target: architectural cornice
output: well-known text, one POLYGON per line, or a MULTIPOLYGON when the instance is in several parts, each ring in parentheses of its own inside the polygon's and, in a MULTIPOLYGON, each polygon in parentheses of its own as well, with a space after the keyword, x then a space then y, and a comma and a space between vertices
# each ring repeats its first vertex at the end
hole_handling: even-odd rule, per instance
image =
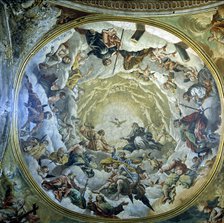
POLYGON ((127 0, 129 1, 115 0, 110 1, 108 0, 51 0, 48 2, 58 5, 78 10, 95 13, 103 13, 123 16, 121 15, 134 16, 138 15, 144 17, 152 15, 168 15, 175 14, 196 13, 200 11, 207 11, 212 8, 217 7, 224 4, 224 1, 212 0, 175 0, 171 1, 157 0, 147 0, 139 1, 127 0))

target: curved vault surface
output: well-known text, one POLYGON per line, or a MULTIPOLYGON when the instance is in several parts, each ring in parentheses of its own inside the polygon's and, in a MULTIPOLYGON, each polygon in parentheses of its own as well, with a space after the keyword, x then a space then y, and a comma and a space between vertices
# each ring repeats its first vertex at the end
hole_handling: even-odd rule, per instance
POLYGON ((47 42, 44 43, 26 65, 19 91, 17 124, 20 147, 17 152, 26 175, 38 191, 52 205, 70 214, 90 218, 106 217, 113 220, 120 219, 133 219, 153 218, 177 212, 191 203, 209 181, 214 173, 220 157, 221 106, 216 76, 212 75, 205 63, 191 47, 178 37, 162 29, 149 24, 115 21, 97 21, 73 27, 47 42))

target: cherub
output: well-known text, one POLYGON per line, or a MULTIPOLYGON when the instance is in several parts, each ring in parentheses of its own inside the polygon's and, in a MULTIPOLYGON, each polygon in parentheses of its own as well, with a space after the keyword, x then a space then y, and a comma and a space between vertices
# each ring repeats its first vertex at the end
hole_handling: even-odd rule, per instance
POLYGON ((151 79, 156 80, 157 78, 153 75, 156 73, 151 71, 149 66, 147 64, 147 66, 144 70, 139 67, 138 70, 139 74, 138 76, 139 78, 143 78, 143 80, 148 81, 151 79))

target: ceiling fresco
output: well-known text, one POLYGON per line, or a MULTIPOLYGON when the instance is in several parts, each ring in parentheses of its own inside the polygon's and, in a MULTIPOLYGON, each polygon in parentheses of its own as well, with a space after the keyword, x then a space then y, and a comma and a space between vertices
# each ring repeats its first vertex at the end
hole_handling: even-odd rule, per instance
MULTIPOLYGON (((0 132, 0 193, 1 197, 0 212, 0 222, 69 222, 158 222, 162 223, 179 222, 193 222, 222 223, 224 210, 222 162, 223 158, 223 58, 223 7, 213 8, 222 2, 193 1, 185 6, 186 10, 197 8, 193 15, 186 11, 170 17, 165 16, 165 10, 152 17, 146 18, 142 13, 142 18, 109 15, 91 14, 90 9, 82 11, 74 11, 77 3, 80 7, 85 4, 94 7, 102 1, 57 1, 29 1, 13 2, 3 1, 0 8, 1 28, 5 33, 0 32, 1 43, 0 48, 1 125, 0 132), (197 15, 196 10, 202 10, 197 15)), ((145 1, 141 4, 166 3, 166 1, 145 1)), ((181 1, 171 1, 181 7, 181 1)))
POLYGON ((84 215, 105 217, 119 219, 142 218, 166 213, 179 208, 183 201, 187 204, 192 200, 203 185, 210 180, 212 170, 218 161, 221 121, 221 105, 216 82, 208 68, 195 51, 171 33, 150 25, 118 21, 107 21, 86 24, 70 29, 42 47, 26 66, 19 95, 18 133, 22 155, 30 173, 42 191, 53 201, 65 208, 84 215))

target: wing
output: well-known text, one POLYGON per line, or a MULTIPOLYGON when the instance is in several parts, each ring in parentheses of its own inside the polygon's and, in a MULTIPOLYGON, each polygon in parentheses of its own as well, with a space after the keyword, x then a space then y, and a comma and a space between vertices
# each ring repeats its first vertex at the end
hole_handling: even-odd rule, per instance
POLYGON ((119 122, 120 125, 126 122, 128 120, 124 120, 122 121, 119 122))
POLYGON ((115 125, 117 125, 117 122, 113 121, 109 121, 115 125))

